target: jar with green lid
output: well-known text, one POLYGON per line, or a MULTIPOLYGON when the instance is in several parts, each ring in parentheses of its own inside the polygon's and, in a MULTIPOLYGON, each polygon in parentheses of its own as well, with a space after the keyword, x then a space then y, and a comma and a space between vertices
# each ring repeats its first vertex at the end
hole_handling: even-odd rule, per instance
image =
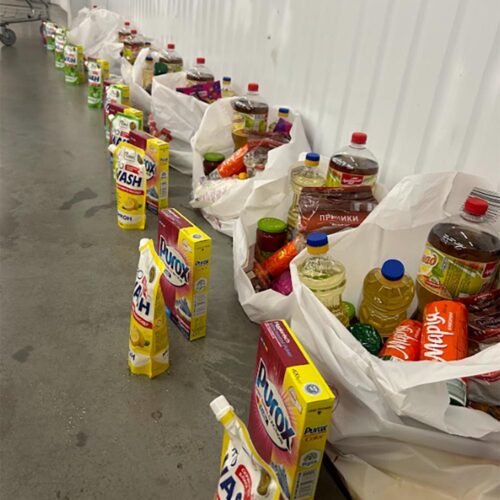
POLYGON ((225 156, 223 154, 215 152, 207 152, 204 156, 203 167, 205 176, 207 176, 213 171, 225 160, 225 156))
POLYGON ((287 223, 277 218, 269 218, 261 218, 257 224, 256 244, 255 251, 255 257, 258 262, 261 262, 274 253, 286 244, 287 234, 287 223))

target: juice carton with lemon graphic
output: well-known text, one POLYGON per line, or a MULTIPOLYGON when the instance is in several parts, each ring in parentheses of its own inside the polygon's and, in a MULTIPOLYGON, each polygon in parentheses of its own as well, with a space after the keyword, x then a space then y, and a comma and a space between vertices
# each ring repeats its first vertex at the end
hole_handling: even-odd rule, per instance
POLYGON ((279 480, 283 496, 290 500, 313 500, 322 461, 329 425, 334 403, 334 395, 285 321, 284 320, 262 322, 258 347, 255 379, 251 398, 249 422, 248 427, 252 441, 257 451, 264 460, 271 465, 279 480))
POLYGON ((211 238, 193 224, 175 209, 166 209, 159 212, 158 223, 158 252, 166 267, 161 282, 161 286, 168 314, 171 319, 189 340, 193 340, 206 336, 206 328, 210 264, 211 244, 211 238))
POLYGON ((141 149, 144 153, 144 158, 147 180, 147 190, 146 207, 152 212, 156 214, 161 210, 168 207, 169 169, 169 144, 145 132, 134 130, 129 133, 129 143, 141 149))
POLYGON ((142 239, 139 246, 140 256, 133 292, 130 323, 128 365, 130 370, 133 374, 143 374, 152 378, 167 370, 169 366, 169 344, 166 315, 163 299, 160 287, 160 279, 165 267, 155 250, 153 241, 149 239, 142 239))

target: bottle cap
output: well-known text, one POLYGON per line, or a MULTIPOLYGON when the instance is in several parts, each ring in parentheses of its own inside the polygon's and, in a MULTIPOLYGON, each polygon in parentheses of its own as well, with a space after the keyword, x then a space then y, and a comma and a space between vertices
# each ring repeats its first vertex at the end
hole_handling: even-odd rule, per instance
POLYGON ((288 115, 290 110, 288 110, 290 109, 285 107, 281 107, 278 109, 278 113, 283 114, 284 114, 288 115))
POLYGON ((146 57, 146 61, 153 61, 153 57, 150 55, 149 55, 146 57))
POLYGON ((259 88, 259 87, 258 83, 249 83, 247 89, 251 92, 258 92, 259 88))
POLYGON ((225 396, 221 395, 210 402, 210 407, 213 412, 219 421, 228 411, 233 410, 232 406, 230 405, 225 396))
POLYGON ((131 34, 137 34, 137 30, 136 29, 132 29, 131 32, 131 34))
POLYGON ((308 166, 315 166, 319 165, 320 157, 320 155, 316 153, 312 152, 308 153, 307 152, 305 159, 304 164, 308 166))
POLYGON ((175 44, 173 43, 168 43, 167 45, 167 49, 171 49, 171 50, 175 49, 175 44))
POLYGON ((230 83, 231 81, 231 77, 227 76, 224 76, 223 78, 223 82, 225 82, 230 83))
POLYGON ((351 141, 352 143, 359 144, 366 144, 367 140, 367 134, 362 132, 355 132, 352 134, 351 141))
POLYGON ((124 25, 128 27, 129 25, 130 27, 130 21, 126 21, 125 20, 124 25))
POLYGON ((264 232, 273 234, 287 232, 287 224, 283 221, 279 219, 275 218, 267 217, 269 218, 262 218, 258 221, 257 226, 259 230, 264 232))
POLYGON ((310 233, 307 237, 307 246, 315 248, 323 247, 328 245, 328 238, 326 234, 321 232, 312 232, 314 233, 310 233))
POLYGON ((390 281, 395 281, 399 280, 404 276, 405 270, 404 265, 399 260, 393 259, 389 259, 384 262, 381 269, 381 272, 384 278, 390 281))
POLYGON ((205 58, 203 57, 197 57, 196 60, 196 64, 205 64, 205 58))
POLYGON ((480 216, 484 215, 487 211, 489 206, 487 201, 483 199, 471 196, 467 198, 464 207, 465 212, 476 216, 480 216))

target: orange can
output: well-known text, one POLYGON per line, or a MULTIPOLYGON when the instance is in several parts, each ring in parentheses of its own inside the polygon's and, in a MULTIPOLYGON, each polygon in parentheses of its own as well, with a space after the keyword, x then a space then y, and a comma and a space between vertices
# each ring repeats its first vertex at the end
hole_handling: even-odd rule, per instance
MULTIPOLYGON (((444 300, 430 303, 425 307, 424 312, 422 335, 420 353, 420 360, 429 360, 441 362, 456 361, 464 358, 468 355, 467 310, 462 303, 444 300)), ((467 393, 466 384, 463 379, 455 379, 447 381, 447 386, 451 404, 465 406, 467 402, 467 393)))
POLYGON ((385 360, 390 360, 415 361, 419 360, 420 352, 420 344, 422 328, 422 324, 418 321, 408 319, 401 322, 390 336, 378 356, 385 360))

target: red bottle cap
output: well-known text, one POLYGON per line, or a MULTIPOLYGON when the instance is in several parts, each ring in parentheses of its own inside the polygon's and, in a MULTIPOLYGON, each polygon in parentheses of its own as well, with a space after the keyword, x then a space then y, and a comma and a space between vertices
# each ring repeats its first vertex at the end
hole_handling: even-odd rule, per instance
POLYGON ((465 203, 464 207, 464 211, 472 215, 478 216, 482 216, 487 212, 488 208, 488 202, 480 198, 474 197, 468 197, 465 203))
POLYGON ((124 24, 126 26, 130 26, 130 21, 125 21, 124 24))
POLYGON ((366 144, 367 138, 367 134, 362 132, 354 132, 352 135, 351 142, 357 144, 366 144))
POLYGON ((137 34, 137 30, 136 29, 132 29, 131 32, 131 34, 137 34))
POLYGON ((167 45, 167 49, 175 49, 175 44, 173 43, 168 43, 167 45))
POLYGON ((259 90, 259 86, 258 83, 249 83, 247 89, 252 92, 257 92, 259 90))
POLYGON ((196 60, 196 64, 205 64, 205 58, 203 57, 197 57, 196 60))

